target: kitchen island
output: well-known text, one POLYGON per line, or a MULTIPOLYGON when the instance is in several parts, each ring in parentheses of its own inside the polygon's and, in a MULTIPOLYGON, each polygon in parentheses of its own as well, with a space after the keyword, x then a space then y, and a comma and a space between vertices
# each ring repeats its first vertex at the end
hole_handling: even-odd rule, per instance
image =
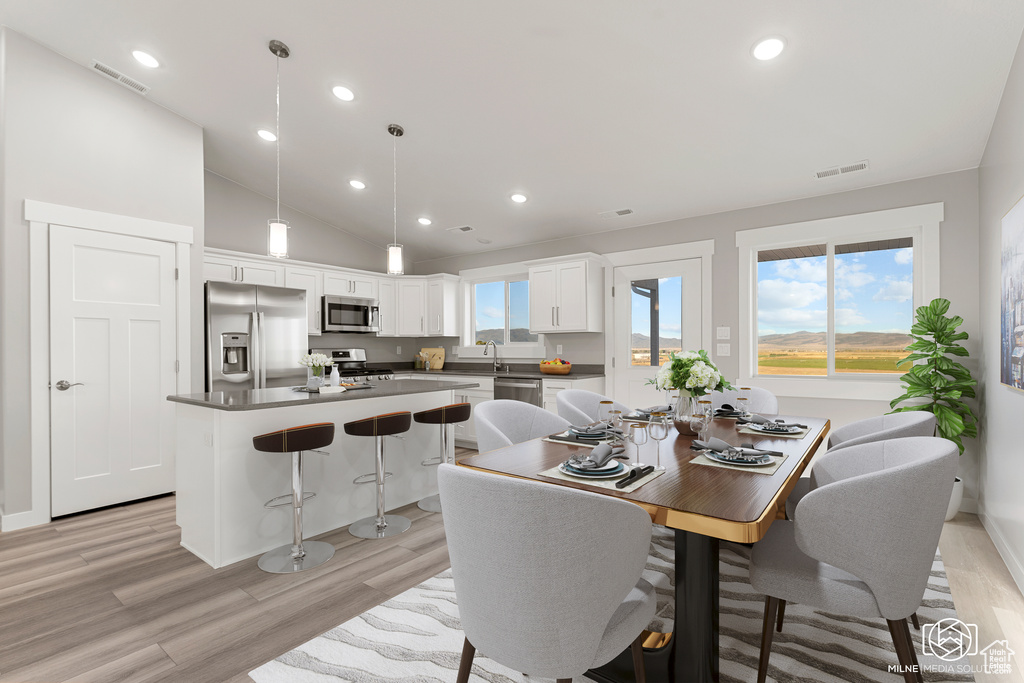
MULTIPOLYGON (((374 471, 374 439, 345 435, 343 423, 389 412, 404 411, 417 412, 454 402, 454 391, 478 386, 472 382, 416 380, 390 380, 336 394, 308 394, 287 387, 167 396, 176 406, 176 466, 177 522, 182 531, 181 545, 215 568, 253 557, 291 541, 291 507, 265 509, 264 502, 291 491, 291 457, 287 454, 257 452, 251 443, 254 436, 290 427, 319 422, 336 423, 334 443, 321 453, 309 452, 304 459, 305 489, 318 495, 303 506, 304 537, 309 538, 346 525, 375 513, 375 486, 353 484, 354 477, 374 471)), ((436 468, 421 466, 421 461, 439 456, 440 444, 438 426, 414 423, 401 439, 385 439, 387 470, 393 473, 386 485, 386 506, 391 510, 437 493, 436 468)))

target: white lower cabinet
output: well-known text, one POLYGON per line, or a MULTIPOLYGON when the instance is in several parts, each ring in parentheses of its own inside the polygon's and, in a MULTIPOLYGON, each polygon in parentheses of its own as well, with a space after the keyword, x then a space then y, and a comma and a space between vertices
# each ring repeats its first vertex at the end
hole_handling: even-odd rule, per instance
POLYGON ((557 394, 561 391, 569 389, 579 389, 603 394, 605 381, 603 377, 581 379, 543 379, 542 383, 543 391, 543 407, 550 412, 557 414, 557 394))

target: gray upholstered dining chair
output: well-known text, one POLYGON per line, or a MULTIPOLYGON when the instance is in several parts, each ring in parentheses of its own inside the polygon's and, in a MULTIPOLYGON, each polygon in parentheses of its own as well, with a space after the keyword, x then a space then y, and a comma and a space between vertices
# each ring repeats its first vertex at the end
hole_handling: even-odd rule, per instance
MULTIPOLYGON (((861 444, 899 438, 919 436, 930 436, 934 434, 936 419, 932 413, 923 411, 886 414, 857 421, 836 429, 830 436, 828 443, 830 452, 861 444)), ((815 468, 813 466, 810 476, 800 478, 786 502, 787 517, 792 519, 796 508, 801 499, 816 486, 815 468)))
POLYGON ((480 403, 473 412, 478 448, 480 452, 490 451, 566 430, 571 425, 568 421, 544 409, 525 402, 499 399, 480 403))
POLYGON ((649 515, 634 504, 608 496, 443 464, 438 468, 438 482, 460 620, 466 637, 458 676, 459 683, 467 682, 476 650, 500 664, 532 676, 554 678, 563 683, 611 660, 631 646, 637 682, 645 681, 641 634, 654 616, 657 598, 653 586, 641 577, 648 555, 652 525, 649 515))
POLYGON ((885 617, 907 682, 914 681, 913 665, 918 664, 906 620, 919 606, 926 588, 958 464, 958 449, 951 441, 933 437, 910 437, 863 444, 824 454, 815 467, 818 486, 803 498, 792 521, 776 520, 762 540, 754 544, 750 562, 750 586, 766 595, 758 679, 762 683, 766 677, 773 633, 779 613, 788 601, 860 618, 885 617))
POLYGON ((585 390, 570 389, 558 392, 556 396, 557 414, 574 425, 582 425, 592 423, 600 419, 600 402, 605 401, 612 401, 612 410, 617 410, 625 414, 631 411, 629 407, 600 394, 585 390))
MULTIPOLYGON (((778 399, 771 391, 758 387, 750 387, 748 394, 749 411, 754 413, 774 415, 779 413, 778 399)), ((713 407, 716 410, 726 403, 736 407, 736 398, 742 393, 737 389, 718 392, 712 392, 711 398, 713 407)))

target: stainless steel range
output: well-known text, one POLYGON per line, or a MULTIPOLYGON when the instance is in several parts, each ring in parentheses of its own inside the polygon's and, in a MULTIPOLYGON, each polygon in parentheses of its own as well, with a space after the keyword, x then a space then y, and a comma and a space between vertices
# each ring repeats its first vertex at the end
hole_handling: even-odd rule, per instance
POLYGON ((346 349, 333 349, 316 348, 310 349, 310 353, 321 353, 327 355, 337 366, 341 377, 351 381, 366 382, 380 380, 384 381, 393 379, 394 374, 392 370, 388 368, 368 366, 366 359, 365 349, 352 348, 346 349))

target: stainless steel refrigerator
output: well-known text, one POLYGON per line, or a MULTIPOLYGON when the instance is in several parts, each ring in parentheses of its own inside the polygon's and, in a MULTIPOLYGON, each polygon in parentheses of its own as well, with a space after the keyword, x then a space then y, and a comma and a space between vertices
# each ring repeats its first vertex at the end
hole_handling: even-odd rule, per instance
POLYGON ((307 350, 307 328, 306 290, 211 281, 206 283, 205 294, 206 338, 206 392, 219 392, 274 387, 305 385, 307 369, 297 363, 307 350))

